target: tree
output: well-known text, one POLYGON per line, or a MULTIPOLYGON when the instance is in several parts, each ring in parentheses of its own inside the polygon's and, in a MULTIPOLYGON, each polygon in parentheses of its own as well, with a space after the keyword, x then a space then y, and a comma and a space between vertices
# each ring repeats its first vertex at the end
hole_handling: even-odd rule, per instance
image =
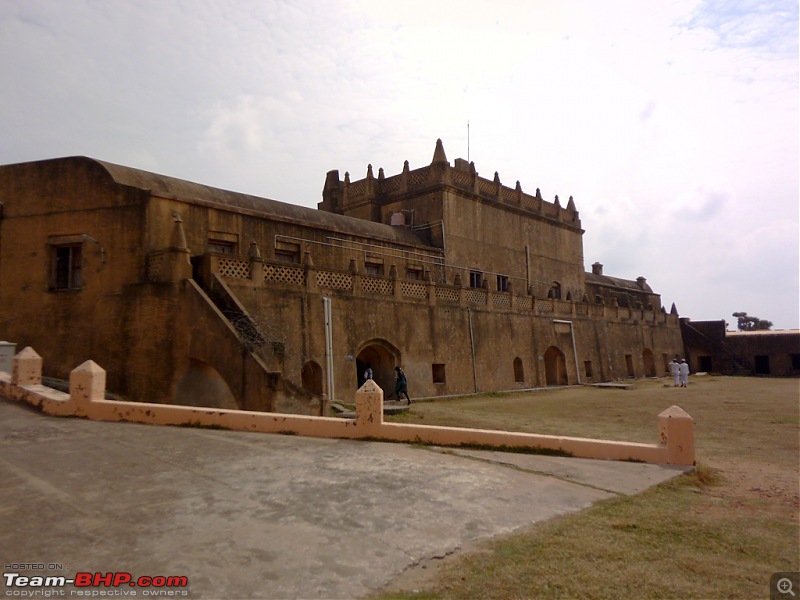
POLYGON ((745 331, 768 330, 774 325, 771 321, 758 318, 754 316, 750 316, 745 312, 735 312, 731 315, 738 318, 738 331, 745 331))

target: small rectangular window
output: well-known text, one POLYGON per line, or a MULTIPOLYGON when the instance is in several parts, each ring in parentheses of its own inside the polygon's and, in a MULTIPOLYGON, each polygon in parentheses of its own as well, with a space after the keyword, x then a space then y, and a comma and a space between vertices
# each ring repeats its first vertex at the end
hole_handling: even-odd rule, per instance
POLYGON ((82 265, 82 243, 77 243, 73 244, 51 245, 51 289, 59 290, 78 289, 82 288, 82 279, 81 275, 82 265))
POLYGON ((409 266, 406 271, 407 279, 414 280, 418 281, 423 279, 423 273, 422 268, 414 266, 409 266))
POLYGON ((445 364, 438 364, 434 363, 432 366, 432 371, 433 383, 438 384, 442 384, 446 383, 446 379, 445 364))
POLYGON ((208 242, 208 251, 213 253, 224 254, 234 254, 235 244, 227 241, 210 239, 208 242))
POLYGON ((276 263, 277 262, 292 264, 298 264, 300 261, 300 244, 290 242, 276 241, 275 250, 274 249, 276 263))
POLYGON ((593 378, 593 374, 592 361, 584 361, 585 371, 586 378, 593 378))
POLYGON ((497 291, 504 292, 508 292, 508 280, 509 280, 508 276, 501 275, 497 275, 497 291))
POLYGON ((470 288, 483 288, 483 276, 482 272, 476 271, 470 271, 470 288))
POLYGON ((384 275, 384 266, 382 262, 378 262, 373 260, 367 260, 365 263, 365 274, 375 276, 380 276, 384 275))
POLYGON ((232 255, 237 253, 239 236, 238 234, 222 231, 208 231, 207 251, 212 253, 232 255))

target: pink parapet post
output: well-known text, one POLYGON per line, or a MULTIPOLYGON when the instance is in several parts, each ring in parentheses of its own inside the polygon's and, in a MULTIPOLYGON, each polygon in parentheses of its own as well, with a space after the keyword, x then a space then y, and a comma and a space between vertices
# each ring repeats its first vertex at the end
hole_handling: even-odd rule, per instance
POLYGON ((70 400, 76 405, 76 416, 89 416, 91 402, 105 399, 106 371, 90 359, 78 366, 70 372, 70 400))
POLYGON ((691 466, 696 464, 694 426, 694 419, 679 406, 674 405, 658 415, 659 429, 659 444, 667 448, 667 464, 691 466))
POLYGON ((41 377, 42 369, 42 358, 29 346, 18 353, 13 359, 12 366, 11 383, 18 386, 27 385, 40 385, 42 381, 41 377))
POLYGON ((383 390, 371 379, 365 382, 356 394, 356 426, 359 431, 364 431, 366 435, 373 435, 377 437, 380 433, 381 427, 383 423, 383 407, 384 397, 383 390))

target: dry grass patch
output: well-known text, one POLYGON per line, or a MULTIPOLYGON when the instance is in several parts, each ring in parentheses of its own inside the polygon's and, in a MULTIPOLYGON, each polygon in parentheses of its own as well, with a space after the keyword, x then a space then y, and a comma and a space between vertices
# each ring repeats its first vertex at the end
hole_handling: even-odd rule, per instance
POLYGON ((414 404, 405 422, 502 429, 653 443, 656 439, 656 414, 676 403, 696 419, 699 471, 633 496, 604 501, 583 512, 534 525, 529 530, 481 545, 479 550, 448 560, 433 578, 383 598, 737 598, 768 597, 769 576, 776 571, 800 570, 798 531, 800 431, 800 384, 797 380, 712 377, 696 377, 688 389, 665 387, 663 381, 643 381, 631 390, 575 388, 523 394, 482 396, 446 401, 414 404))

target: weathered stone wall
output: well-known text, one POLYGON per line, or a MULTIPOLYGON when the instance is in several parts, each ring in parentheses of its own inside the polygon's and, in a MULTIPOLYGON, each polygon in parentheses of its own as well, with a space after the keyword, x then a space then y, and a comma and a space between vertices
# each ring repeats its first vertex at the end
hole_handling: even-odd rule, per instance
MULTIPOLYGON (((17 342, 20 347, 30 345, 39 348, 48 366, 48 375, 65 378, 73 367, 93 356, 117 356, 105 364, 112 367, 122 364, 125 352, 121 324, 125 318, 123 311, 126 285, 139 280, 145 270, 142 256, 143 226, 143 195, 141 191, 117 186, 97 162, 77 157, 68 163, 48 161, 0 168, 0 196, 5 201, 0 229, 0 336, 17 342), (78 289, 52 289, 52 245, 66 242, 80 245, 82 255, 81 284, 78 289)), ((111 390, 119 390, 118 370, 109 380, 111 390)))
MULTIPOLYGON (((244 282, 229 280, 229 285, 251 314, 260 316, 274 336, 285 345, 284 374, 289 380, 300 381, 303 365, 310 360, 325 366, 323 297, 331 297, 333 312, 333 345, 336 399, 350 401, 359 384, 358 356, 369 346, 376 345, 389 349, 385 360, 393 362, 389 366, 372 364, 374 370, 388 374, 395 365, 402 365, 408 377, 412 397, 471 393, 477 391, 508 390, 549 385, 545 368, 545 352, 552 346, 558 348, 563 355, 567 383, 608 380, 629 378, 626 355, 632 356, 633 377, 662 376, 666 367, 664 357, 680 352, 682 342, 675 317, 664 317, 668 322, 621 321, 614 317, 601 321, 587 315, 553 314, 539 317, 530 311, 490 310, 481 307, 438 303, 414 299, 400 300, 365 294, 356 295, 344 290, 320 290, 308 292, 295 286, 277 284, 258 290, 244 282), (655 373, 646 374, 643 354, 646 349, 653 353, 655 373), (570 325, 554 323, 554 319, 573 322, 578 362, 576 370, 570 325), (444 382, 434 383, 434 364, 444 365, 444 382), (514 366, 515 359, 521 359, 523 379, 517 382, 514 366), (587 379, 585 361, 591 361, 593 376, 587 379)), ((382 382, 376 374, 379 385, 391 391, 394 379, 382 382)))

